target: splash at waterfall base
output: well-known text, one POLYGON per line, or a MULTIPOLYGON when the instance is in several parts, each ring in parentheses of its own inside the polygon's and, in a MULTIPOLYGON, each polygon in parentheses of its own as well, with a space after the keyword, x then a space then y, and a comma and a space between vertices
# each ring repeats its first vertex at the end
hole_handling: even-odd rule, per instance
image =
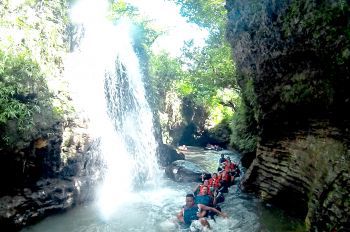
MULTIPOLYGON (((55 160, 50 158, 54 154, 60 152, 59 146, 55 145, 60 137, 53 136, 47 139, 47 145, 39 148, 34 148, 34 153, 43 158, 42 160, 35 160, 25 173, 26 175, 21 182, 26 184, 22 186, 18 184, 15 189, 7 189, 7 193, 0 198, 0 222, 1 228, 7 231, 17 231, 24 227, 37 222, 50 215, 65 212, 79 205, 94 201, 96 198, 96 187, 101 184, 103 177, 104 162, 101 158, 93 149, 98 141, 93 141, 88 138, 87 134, 82 133, 84 130, 84 126, 73 129, 76 133, 74 137, 67 136, 71 138, 71 143, 62 143, 62 150, 72 152, 65 162, 61 161, 58 165, 55 160), (45 170, 41 169, 45 166, 45 170), (76 150, 77 146, 80 149, 76 150), (39 173, 42 176, 38 177, 39 173)), ((164 153, 164 151, 170 151, 169 146, 165 149, 159 149, 163 152, 161 158, 169 160, 174 160, 174 153, 164 153)), ((120 186, 118 178, 116 181, 116 186, 120 186)), ((65 135, 73 135, 67 132, 68 126, 65 135)), ((12 168, 12 172, 18 170, 12 168)), ((70 126, 69 131, 74 128, 70 126)), ((63 141, 66 141, 66 136, 63 141)))

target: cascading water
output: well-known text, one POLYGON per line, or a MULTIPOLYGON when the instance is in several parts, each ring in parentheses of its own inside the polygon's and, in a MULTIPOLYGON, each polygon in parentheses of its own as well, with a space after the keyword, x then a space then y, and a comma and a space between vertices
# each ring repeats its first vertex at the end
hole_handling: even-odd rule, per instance
POLYGON ((94 5, 94 1, 83 1, 80 9, 79 4, 75 10, 87 13, 86 17, 80 15, 79 19, 83 25, 84 31, 84 36, 80 43, 79 51, 72 53, 69 79, 74 90, 78 107, 87 114, 93 134, 100 140, 97 150, 103 155, 106 165, 105 177, 99 193, 99 205, 103 214, 106 218, 117 208, 118 204, 125 201, 133 187, 151 182, 156 183, 156 179, 159 175, 156 156, 156 148, 157 144, 154 136, 152 112, 147 102, 142 73, 130 38, 130 31, 131 25, 125 20, 115 26, 105 18, 107 5, 100 1, 94 5), (93 9, 93 12, 86 12, 86 9, 93 9))
MULTIPOLYGON (((160 176, 156 160, 156 142, 153 134, 152 121, 152 114, 147 103, 138 62, 128 35, 130 24, 124 21, 115 28, 105 17, 108 3, 101 0, 84 0, 78 10, 80 23, 84 24, 84 37, 79 44, 79 51, 72 53, 66 65, 67 76, 73 91, 73 98, 76 104, 76 108, 86 115, 89 120, 91 132, 94 138, 99 138, 99 144, 95 151, 103 155, 106 165, 104 180, 99 191, 98 204, 90 204, 76 207, 66 213, 47 218, 38 224, 22 231, 40 232, 45 231, 55 232, 68 231, 137 231, 170 232, 185 231, 175 222, 175 216, 179 211, 184 203, 186 193, 191 192, 197 183, 179 183, 165 179, 156 179, 160 176), (135 185, 144 186, 133 191, 135 185)), ((233 186, 225 197, 225 202, 221 205, 223 210, 229 214, 229 219, 216 218, 216 222, 210 220, 213 231, 249 231, 253 232, 262 231, 291 231, 294 226, 288 219, 281 220, 281 216, 275 215, 267 210, 251 197, 238 192, 237 186, 233 186)), ((186 159, 198 159, 207 164, 208 171, 215 171, 220 154, 214 151, 206 151, 211 154, 205 154, 204 149, 192 148, 193 155, 186 154, 186 159)), ((238 162, 239 156, 233 154, 231 160, 238 162)))

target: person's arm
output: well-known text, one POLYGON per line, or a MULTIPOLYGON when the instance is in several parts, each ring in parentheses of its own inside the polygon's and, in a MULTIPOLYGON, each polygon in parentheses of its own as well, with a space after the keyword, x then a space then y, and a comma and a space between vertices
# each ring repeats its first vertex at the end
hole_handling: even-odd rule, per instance
POLYGON ((200 210, 203 210, 212 211, 225 218, 226 218, 229 216, 225 213, 220 211, 215 208, 207 206, 200 204, 197 205, 202 209, 200 210))
POLYGON ((197 193, 195 192, 197 192, 201 184, 199 184, 194 188, 193 192, 196 196, 197 193))
POLYGON ((205 210, 203 206, 206 206, 202 204, 197 204, 199 209, 199 213, 198 211, 197 214, 198 218, 202 218, 206 216, 207 212, 207 210, 205 210))
POLYGON ((183 208, 177 215, 177 219, 181 222, 184 223, 183 212, 183 208))
POLYGON ((213 200, 213 206, 216 206, 217 202, 217 191, 215 191, 213 195, 214 195, 213 200))

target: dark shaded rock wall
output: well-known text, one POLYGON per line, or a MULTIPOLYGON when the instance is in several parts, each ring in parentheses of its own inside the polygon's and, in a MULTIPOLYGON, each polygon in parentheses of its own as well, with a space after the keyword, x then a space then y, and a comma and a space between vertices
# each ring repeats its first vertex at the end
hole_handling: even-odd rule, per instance
POLYGON ((304 218, 310 231, 346 231, 350 228, 348 220, 350 209, 349 199, 350 189, 348 184, 350 175, 349 128, 349 116, 350 93, 347 89, 350 85, 349 70, 350 64, 349 1, 321 1, 227 0, 228 19, 227 36, 233 49, 233 56, 239 71, 238 82, 243 90, 243 97, 252 107, 259 132, 256 157, 243 179, 242 184, 246 190, 255 192, 265 200, 285 208, 290 212, 304 218))
POLYGON ((182 153, 177 151, 176 149, 169 145, 165 144, 159 144, 157 154, 158 152, 158 161, 160 166, 165 167, 169 165, 173 162, 177 160, 183 160, 185 159, 185 155, 182 153))
POLYGON ((10 231, 17 230, 24 226, 37 221, 48 215, 66 210, 74 206, 94 199, 95 188, 102 176, 103 163, 99 155, 93 148, 97 141, 94 141, 88 136, 86 124, 81 120, 75 118, 57 124, 48 130, 41 130, 40 137, 36 139, 26 147, 16 151, 2 150, 0 152, 1 187, 0 202, 0 226, 10 231))

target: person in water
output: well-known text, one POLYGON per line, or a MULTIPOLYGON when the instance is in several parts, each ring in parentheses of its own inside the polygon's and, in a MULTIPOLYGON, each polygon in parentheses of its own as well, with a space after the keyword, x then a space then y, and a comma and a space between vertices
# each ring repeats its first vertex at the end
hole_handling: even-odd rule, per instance
POLYGON ((206 228, 210 228, 210 225, 206 218, 204 218, 208 210, 209 211, 214 212, 221 216, 225 218, 227 218, 227 214, 216 209, 211 207, 200 204, 195 204, 194 199, 194 195, 192 194, 187 194, 186 197, 186 203, 183 207, 181 211, 177 214, 177 218, 180 222, 189 227, 194 220, 199 220, 200 224, 204 227, 206 228))
POLYGON ((224 169, 229 176, 230 176, 229 180, 229 184, 230 186, 233 185, 235 176, 234 171, 235 173, 236 166, 233 162, 232 163, 230 159, 229 156, 226 160, 224 169))
POLYGON ((219 179, 220 177, 220 183, 221 187, 220 187, 219 191, 223 193, 228 193, 228 190, 230 181, 230 177, 228 173, 224 170, 220 173, 219 179))
POLYGON ((208 181, 208 185, 210 189, 211 192, 215 192, 216 190, 220 188, 220 180, 217 174, 218 173, 213 173, 211 178, 208 181))
POLYGON ((203 186, 200 190, 198 194, 196 195, 195 196, 195 202, 196 204, 200 204, 208 206, 213 206, 213 198, 212 196, 207 193, 209 193, 208 186, 203 186))
POLYGON ((203 189, 202 191, 203 187, 206 187, 207 194, 211 195, 212 197, 213 193, 210 190, 209 184, 209 180, 205 180, 204 179, 203 184, 199 184, 195 187, 193 191, 195 195, 196 195, 203 191, 203 189))
POLYGON ((218 170, 218 172, 222 171, 224 166, 225 166, 225 162, 226 160, 223 153, 222 155, 221 153, 221 158, 219 160, 219 166, 217 170, 218 170))
POLYGON ((208 184, 210 188, 210 190, 213 194, 214 199, 213 202, 213 206, 216 206, 216 204, 224 202, 225 199, 224 196, 219 190, 221 186, 220 179, 217 173, 213 173, 211 178, 209 179, 208 184))

